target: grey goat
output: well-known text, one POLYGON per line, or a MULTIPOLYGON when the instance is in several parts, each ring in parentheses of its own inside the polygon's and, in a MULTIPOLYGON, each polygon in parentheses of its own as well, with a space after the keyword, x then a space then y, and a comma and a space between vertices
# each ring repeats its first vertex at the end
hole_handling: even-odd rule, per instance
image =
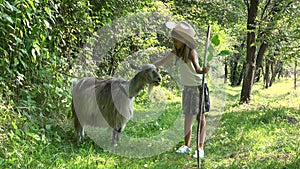
POLYGON ((140 71, 129 81, 119 78, 111 78, 107 79, 88 77, 83 78, 76 84, 73 83, 72 100, 72 111, 74 119, 74 126, 79 138, 79 143, 84 136, 84 126, 88 125, 95 127, 111 127, 113 130, 112 145, 117 146, 119 139, 119 133, 125 128, 126 124, 133 116, 133 105, 134 97, 147 85, 149 85, 149 91, 154 85, 157 86, 161 82, 161 77, 157 71, 157 68, 152 64, 148 64, 140 67, 131 66, 140 71))

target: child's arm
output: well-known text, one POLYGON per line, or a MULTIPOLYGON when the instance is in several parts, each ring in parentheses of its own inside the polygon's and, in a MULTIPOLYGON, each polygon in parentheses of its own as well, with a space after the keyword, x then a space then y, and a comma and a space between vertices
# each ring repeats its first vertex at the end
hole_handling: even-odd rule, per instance
POLYGON ((158 60, 153 63, 157 68, 162 65, 166 63, 166 62, 170 60, 170 58, 173 58, 171 57, 176 56, 174 53, 174 51, 170 51, 172 52, 168 52, 166 56, 161 59, 158 60))
POLYGON ((204 74, 208 72, 209 70, 209 66, 207 67, 201 68, 198 61, 198 56, 196 51, 194 50, 192 50, 190 54, 190 58, 197 73, 202 74, 204 74))

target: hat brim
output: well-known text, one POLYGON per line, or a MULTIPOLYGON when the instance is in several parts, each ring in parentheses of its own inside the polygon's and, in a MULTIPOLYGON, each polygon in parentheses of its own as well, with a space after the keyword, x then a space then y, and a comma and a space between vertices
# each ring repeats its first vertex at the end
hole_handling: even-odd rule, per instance
POLYGON ((197 44, 193 37, 190 36, 182 32, 178 32, 173 30, 171 34, 172 38, 174 38, 184 43, 189 47, 192 49, 195 49, 197 46, 197 44))
POLYGON ((193 37, 190 36, 182 32, 178 32, 173 30, 176 26, 177 24, 174 22, 168 22, 164 25, 166 25, 166 27, 172 30, 171 35, 174 38, 184 43, 190 47, 190 48, 195 49, 197 46, 197 44, 193 37))
POLYGON ((176 27, 174 26, 178 25, 174 22, 168 22, 165 24, 167 28, 172 29, 176 27))

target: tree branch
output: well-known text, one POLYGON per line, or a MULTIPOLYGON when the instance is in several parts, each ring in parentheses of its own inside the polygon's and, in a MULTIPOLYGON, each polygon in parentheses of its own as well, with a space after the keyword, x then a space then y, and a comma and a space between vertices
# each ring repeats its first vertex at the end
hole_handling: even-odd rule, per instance
MULTIPOLYGON (((265 13, 271 1, 272 0, 268 0, 262 12, 261 17, 263 19, 265 13)), ((264 17, 264 19, 265 19, 265 18, 264 17)))

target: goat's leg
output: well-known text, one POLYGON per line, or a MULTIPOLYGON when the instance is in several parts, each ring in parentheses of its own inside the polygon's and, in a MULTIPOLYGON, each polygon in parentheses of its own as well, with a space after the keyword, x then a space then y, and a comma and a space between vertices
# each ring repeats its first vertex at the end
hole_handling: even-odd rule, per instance
POLYGON ((78 142, 81 142, 84 137, 84 129, 80 123, 78 118, 74 109, 73 102, 72 104, 72 110, 74 118, 74 126, 75 130, 78 135, 79 139, 78 138, 78 142))
POLYGON ((81 125, 77 117, 78 116, 74 117, 74 126, 79 138, 79 140, 77 141, 81 142, 84 137, 84 129, 81 125))
POLYGON ((118 146, 119 138, 120 137, 119 134, 120 132, 118 130, 114 129, 113 131, 113 135, 112 142, 113 146, 116 146, 114 147, 118 146))

